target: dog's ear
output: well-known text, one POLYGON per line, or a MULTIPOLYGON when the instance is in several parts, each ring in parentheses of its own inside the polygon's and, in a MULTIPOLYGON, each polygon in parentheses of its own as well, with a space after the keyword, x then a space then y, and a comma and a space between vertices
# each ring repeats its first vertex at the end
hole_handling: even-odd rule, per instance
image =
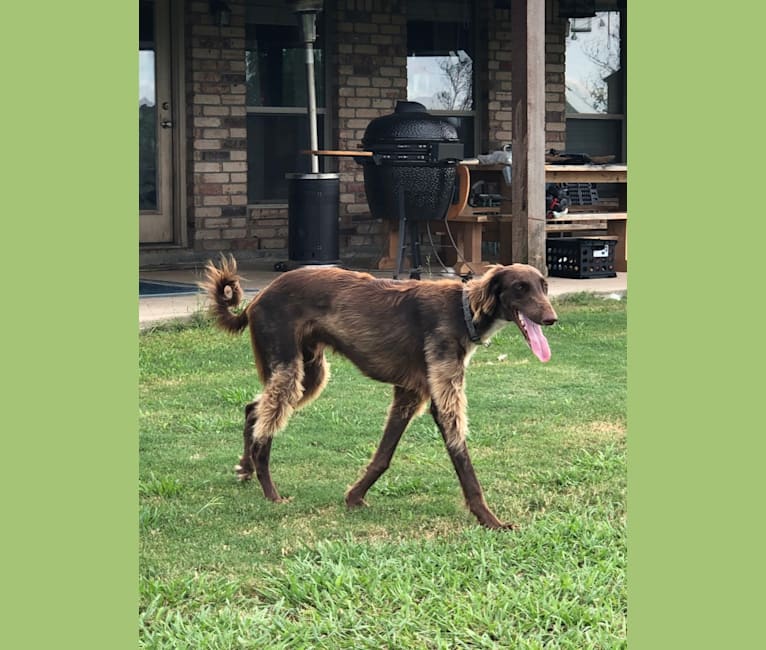
POLYGON ((473 305, 474 309, 477 313, 493 317, 498 304, 499 296, 502 289, 502 279, 503 267, 499 266, 495 266, 488 271, 482 279, 477 292, 477 302, 473 305))

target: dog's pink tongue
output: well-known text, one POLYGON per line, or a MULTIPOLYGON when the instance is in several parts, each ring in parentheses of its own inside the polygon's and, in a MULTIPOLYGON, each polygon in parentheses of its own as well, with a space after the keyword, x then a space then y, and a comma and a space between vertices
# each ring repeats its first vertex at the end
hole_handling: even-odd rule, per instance
POLYGON ((542 363, 550 360, 551 356, 550 348, 547 340, 542 331, 541 326, 527 318, 522 314, 520 314, 526 329, 529 336, 529 345, 532 351, 542 363))

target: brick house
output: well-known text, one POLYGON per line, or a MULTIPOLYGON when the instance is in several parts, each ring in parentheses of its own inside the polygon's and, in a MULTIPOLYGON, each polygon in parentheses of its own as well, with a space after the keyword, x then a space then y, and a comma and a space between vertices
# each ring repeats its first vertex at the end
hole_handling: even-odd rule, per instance
MULTIPOLYGON (((309 171, 309 157, 299 151, 308 148, 305 85, 297 23, 289 3, 276 0, 140 0, 140 266, 145 267, 194 265, 221 252, 234 252, 239 259, 269 263, 287 259, 288 218, 285 172, 309 171)), ((448 117, 458 126, 467 157, 495 150, 512 141, 512 47, 511 0, 326 0, 317 20, 317 95, 320 148, 357 150, 369 120, 392 112, 397 99, 425 99, 430 112, 448 117), (469 64, 461 102, 444 100, 444 91, 433 85, 434 66, 446 61, 469 64)), ((545 7, 545 148, 615 155, 618 161, 625 161, 625 0, 539 0, 545 7), (574 44, 593 39, 591 58, 599 58, 601 49, 614 61, 601 77, 609 83, 606 91, 591 91, 591 106, 578 106, 578 79, 568 66, 575 61, 574 44), (595 17, 575 18, 583 7, 599 11, 595 17)), ((371 217, 366 200, 361 167, 351 159, 322 158, 321 170, 340 173, 340 255, 345 264, 374 267, 385 243, 384 225, 371 217)))

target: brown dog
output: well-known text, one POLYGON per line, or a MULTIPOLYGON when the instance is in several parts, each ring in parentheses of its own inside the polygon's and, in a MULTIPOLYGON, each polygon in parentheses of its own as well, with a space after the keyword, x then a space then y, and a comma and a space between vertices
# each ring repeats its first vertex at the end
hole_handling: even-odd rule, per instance
POLYGON ((535 355, 542 361, 550 359, 550 350, 539 325, 553 325, 558 318, 547 297, 547 282, 535 268, 520 264, 493 267, 482 277, 463 284, 456 280, 436 281, 394 281, 336 268, 304 267, 282 274, 237 314, 232 311, 243 299, 235 259, 223 259, 219 268, 209 262, 202 287, 207 289, 219 327, 235 334, 249 326, 256 366, 263 385, 263 393, 245 407, 244 452, 236 468, 240 479, 250 479, 254 471, 268 500, 281 501, 268 469, 273 435, 285 426, 292 413, 318 396, 329 377, 323 350, 328 347, 347 357, 368 377, 394 385, 394 397, 380 444, 362 477, 348 489, 345 499, 349 507, 362 505, 366 492, 387 469, 400 438, 411 419, 422 412, 429 398, 431 413, 446 444, 469 508, 481 524, 490 528, 513 527, 502 523, 487 506, 466 447, 466 400, 464 390, 464 371, 478 344, 487 340, 508 323, 515 322, 535 355))

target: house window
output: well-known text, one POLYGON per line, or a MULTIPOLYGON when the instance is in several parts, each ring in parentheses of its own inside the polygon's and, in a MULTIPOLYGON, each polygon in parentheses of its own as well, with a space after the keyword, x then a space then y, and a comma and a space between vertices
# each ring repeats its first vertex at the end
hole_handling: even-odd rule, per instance
MULTIPOLYGON (((311 172, 311 156, 299 153, 310 146, 307 102, 305 51, 294 14, 286 11, 280 24, 258 23, 246 25, 246 73, 248 164, 248 203, 286 203, 288 194, 286 173, 311 172)), ((318 140, 321 147, 325 137, 325 97, 324 54, 320 15, 317 19, 317 40, 314 45, 316 90, 318 117, 318 140)))
POLYGON ((566 40, 566 66, 565 70, 567 134, 566 147, 568 151, 600 156, 613 155, 617 161, 625 161, 625 90, 624 86, 625 54, 623 46, 625 32, 624 13, 619 11, 597 11, 593 17, 568 18, 568 34, 566 40))
POLYGON ((459 139, 463 142, 466 158, 474 155, 475 120, 473 47, 470 23, 462 21, 437 21, 412 19, 407 22, 407 100, 421 102, 430 113, 446 117, 457 127, 459 139))
POLYGON ((154 7, 153 3, 141 2, 139 13, 139 210, 154 210, 158 209, 157 194, 157 134, 156 77, 154 7))

